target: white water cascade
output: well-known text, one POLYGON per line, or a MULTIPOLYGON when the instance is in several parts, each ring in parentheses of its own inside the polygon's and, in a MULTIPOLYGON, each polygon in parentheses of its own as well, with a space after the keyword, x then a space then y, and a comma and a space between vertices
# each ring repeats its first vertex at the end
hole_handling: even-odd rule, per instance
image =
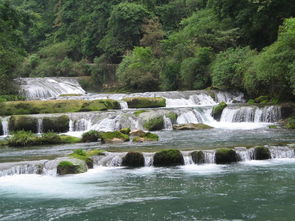
POLYGON ((22 93, 26 96, 28 100, 38 100, 42 99, 55 98, 61 95, 66 94, 72 94, 81 95, 85 94, 85 92, 80 85, 77 80, 78 79, 72 78, 61 77, 55 78, 51 78, 47 77, 49 78, 22 78, 16 79, 16 80, 20 86, 21 92, 22 93))
POLYGON ((9 117, 3 117, 5 118, 0 118, 1 122, 2 129, 3 135, 4 136, 10 135, 9 134, 9 117))
POLYGON ((164 129, 167 130, 173 130, 173 125, 171 119, 169 118, 165 115, 163 116, 164 122, 164 129))

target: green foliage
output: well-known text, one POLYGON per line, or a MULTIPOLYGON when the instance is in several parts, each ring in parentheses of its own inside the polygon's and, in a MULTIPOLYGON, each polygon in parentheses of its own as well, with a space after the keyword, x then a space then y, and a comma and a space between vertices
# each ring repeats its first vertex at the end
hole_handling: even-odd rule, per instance
POLYGON ((82 173, 87 171, 87 167, 86 166, 82 164, 77 162, 67 161, 62 161, 58 164, 57 169, 57 174, 60 175, 73 174, 77 174, 82 173))
POLYGON ((124 134, 129 135, 131 131, 131 129, 129 128, 124 128, 120 129, 120 132, 124 134))
POLYGON ((19 132, 15 132, 12 136, 8 138, 8 145, 10 146, 17 147, 21 147, 34 145, 36 144, 37 136, 31 132, 27 131, 17 131, 19 132))
POLYGON ((132 141, 134 142, 138 142, 153 141, 157 141, 159 140, 159 136, 156 134, 152 134, 154 133, 146 132, 148 133, 144 133, 139 136, 134 137, 132 141))
POLYGON ((161 107, 165 107, 166 105, 166 99, 161 97, 132 97, 128 98, 125 98, 124 101, 126 101, 128 105, 129 108, 150 108, 161 107))
POLYGON ((25 100, 25 97, 18 95, 0 95, 0 103, 3 102, 12 101, 16 101, 25 100))
POLYGON ((141 113, 143 113, 148 112, 145 110, 137 110, 139 111, 135 111, 134 114, 137 118, 141 113))
POLYGON ((288 117, 285 121, 284 119, 284 127, 288 129, 295 129, 295 117, 294 116, 289 118, 288 117))

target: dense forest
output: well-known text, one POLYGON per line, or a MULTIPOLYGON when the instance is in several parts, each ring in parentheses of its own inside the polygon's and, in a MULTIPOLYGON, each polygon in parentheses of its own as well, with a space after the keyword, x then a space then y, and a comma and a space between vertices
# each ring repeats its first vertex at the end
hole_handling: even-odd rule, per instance
POLYGON ((16 77, 79 76, 84 87, 97 91, 102 90, 143 91, 204 89, 209 87, 224 90, 233 89, 243 91, 250 97, 266 95, 283 100, 292 100, 295 94, 295 17, 295 4, 288 0, 217 0, 86 0, 82 1, 70 0, 8 0, 0 2, 0 94, 14 94, 16 90, 11 84, 16 77))

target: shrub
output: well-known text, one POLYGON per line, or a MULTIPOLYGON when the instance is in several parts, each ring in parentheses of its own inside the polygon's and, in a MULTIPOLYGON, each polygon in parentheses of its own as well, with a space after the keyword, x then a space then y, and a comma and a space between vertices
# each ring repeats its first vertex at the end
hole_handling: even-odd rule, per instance
POLYGON ((41 135, 42 136, 37 138, 38 142, 41 146, 42 143, 42 145, 51 144, 58 144, 62 143, 62 141, 61 137, 57 134, 52 132, 47 132, 49 133, 44 133, 41 135))
POLYGON ((26 131, 16 131, 12 136, 7 139, 9 147, 10 146, 17 147, 21 147, 34 145, 39 144, 38 137, 34 134, 32 132, 26 131))
POLYGON ((131 129, 129 128, 124 128, 120 129, 120 132, 124 134, 129 135, 131 131, 131 129))
POLYGON ((121 131, 115 131, 113 132, 101 132, 100 135, 101 135, 101 139, 102 143, 106 143, 116 141, 114 140, 124 142, 129 141, 129 136, 120 132, 121 131))
POLYGON ((173 166, 184 165, 184 160, 182 155, 180 151, 171 149, 172 150, 165 150, 158 152, 154 155, 154 158, 153 165, 157 167, 173 166))

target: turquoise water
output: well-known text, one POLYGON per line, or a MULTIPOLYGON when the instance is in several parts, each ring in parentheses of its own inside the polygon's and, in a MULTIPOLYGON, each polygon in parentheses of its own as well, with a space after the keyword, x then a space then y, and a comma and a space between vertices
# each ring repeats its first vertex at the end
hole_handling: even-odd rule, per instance
POLYGON ((0 220, 26 220, 30 221, 49 220, 141 220, 266 220, 274 220, 287 221, 294 220, 295 198, 295 159, 279 159, 281 160, 257 161, 252 161, 226 166, 221 166, 213 164, 201 166, 191 165, 175 168, 150 168, 132 169, 116 168, 96 168, 84 174, 62 177, 56 177, 33 175, 23 175, 0 177, 0 220))

